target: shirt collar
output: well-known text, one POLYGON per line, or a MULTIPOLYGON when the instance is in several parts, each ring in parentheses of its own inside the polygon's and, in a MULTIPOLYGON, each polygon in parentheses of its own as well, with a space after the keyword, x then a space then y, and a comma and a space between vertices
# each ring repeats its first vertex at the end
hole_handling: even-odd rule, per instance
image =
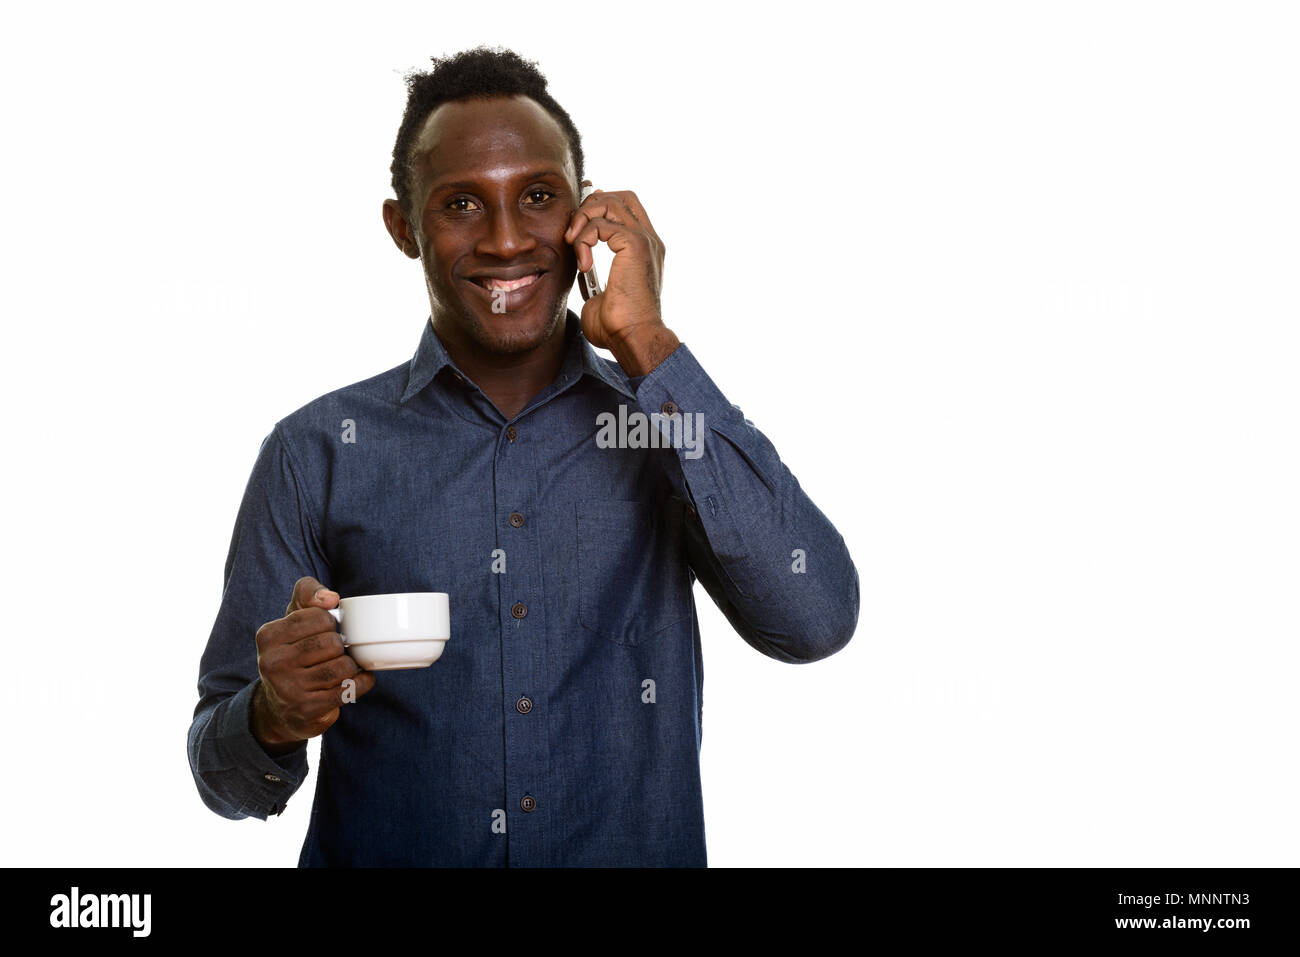
MULTIPOLYGON (((635 394, 622 370, 598 355, 582 333, 580 318, 570 309, 566 313, 565 355, 557 381, 566 386, 577 377, 573 371, 597 378, 628 398, 635 400, 635 394)), ((435 333, 431 319, 425 323, 422 338, 410 363, 407 386, 399 402, 404 403, 425 388, 444 367, 456 368, 445 347, 435 333)))

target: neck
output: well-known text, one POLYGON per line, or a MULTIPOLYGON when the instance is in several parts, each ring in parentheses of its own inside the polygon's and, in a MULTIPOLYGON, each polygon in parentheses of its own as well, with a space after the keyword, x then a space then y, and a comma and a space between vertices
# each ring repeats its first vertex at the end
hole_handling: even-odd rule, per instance
POLYGON ((434 330, 456 366, 470 378, 508 420, 518 415, 532 399, 553 382, 559 373, 565 353, 566 321, 562 319, 548 338, 535 348, 524 352, 504 355, 485 351, 475 343, 462 340, 445 324, 434 322, 434 330))

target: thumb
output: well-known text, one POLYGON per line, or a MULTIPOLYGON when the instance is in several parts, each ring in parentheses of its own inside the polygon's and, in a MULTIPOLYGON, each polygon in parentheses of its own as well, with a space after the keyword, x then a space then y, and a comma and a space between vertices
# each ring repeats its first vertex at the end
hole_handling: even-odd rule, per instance
POLYGON ((606 340, 600 322, 601 305, 603 301, 603 293, 586 301, 582 306, 580 318, 581 328, 584 335, 592 345, 602 349, 606 346, 606 340))
POLYGON ((308 576, 299 579, 295 584, 290 602, 286 610, 286 615, 298 610, 310 607, 333 608, 338 604, 339 598, 338 594, 328 588, 312 577, 308 576))

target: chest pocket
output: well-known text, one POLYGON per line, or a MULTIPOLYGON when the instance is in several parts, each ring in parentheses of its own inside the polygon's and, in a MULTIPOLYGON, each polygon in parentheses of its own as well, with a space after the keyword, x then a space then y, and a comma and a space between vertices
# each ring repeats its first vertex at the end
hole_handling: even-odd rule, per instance
POLYGON ((639 645, 653 640, 661 632, 691 615, 691 582, 683 548, 680 512, 668 506, 659 512, 640 502, 599 501, 578 504, 576 517, 580 621, 583 627, 621 645, 639 645))

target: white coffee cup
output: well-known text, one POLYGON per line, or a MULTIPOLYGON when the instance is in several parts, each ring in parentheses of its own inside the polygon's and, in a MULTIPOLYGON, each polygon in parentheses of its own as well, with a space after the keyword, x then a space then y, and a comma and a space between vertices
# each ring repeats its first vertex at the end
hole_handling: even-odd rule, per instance
POLYGON ((439 658, 450 635, 448 593, 426 592, 344 597, 330 613, 339 623, 345 649, 361 668, 369 671, 426 668, 439 658))

